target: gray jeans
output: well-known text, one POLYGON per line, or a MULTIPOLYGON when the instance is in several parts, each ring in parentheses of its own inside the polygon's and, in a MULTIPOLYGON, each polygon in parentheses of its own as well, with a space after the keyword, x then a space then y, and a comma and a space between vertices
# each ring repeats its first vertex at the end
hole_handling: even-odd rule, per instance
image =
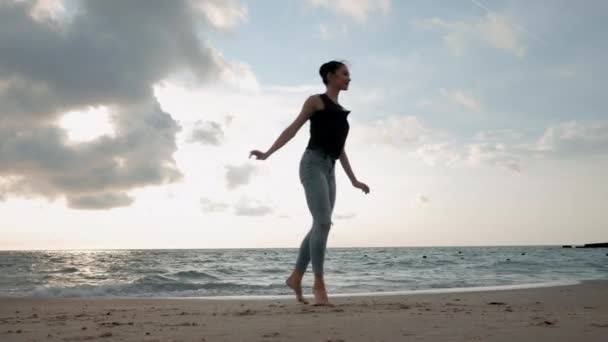
POLYGON ((333 158, 321 151, 306 149, 301 159, 299 170, 299 176, 305 192, 307 204, 313 219, 312 227, 301 243, 298 256, 296 263, 296 269, 303 274, 306 270, 309 262, 312 262, 313 273, 323 273, 323 267, 328 234, 332 223, 331 218, 335 202, 336 195, 335 172, 335 161, 333 158))

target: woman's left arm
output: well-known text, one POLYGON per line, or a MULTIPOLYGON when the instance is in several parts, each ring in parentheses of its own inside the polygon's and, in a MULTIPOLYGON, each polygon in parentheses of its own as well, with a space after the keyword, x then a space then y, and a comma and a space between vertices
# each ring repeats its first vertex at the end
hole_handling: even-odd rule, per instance
POLYGON ((347 155, 345 149, 342 149, 342 151, 339 157, 340 162, 342 166, 353 186, 362 190, 366 195, 370 191, 368 186, 364 183, 357 180, 353 172, 347 155))

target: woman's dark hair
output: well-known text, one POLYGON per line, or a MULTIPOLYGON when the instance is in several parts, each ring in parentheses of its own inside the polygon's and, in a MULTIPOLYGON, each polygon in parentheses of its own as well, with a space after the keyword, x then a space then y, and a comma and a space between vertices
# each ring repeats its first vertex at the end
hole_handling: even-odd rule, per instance
POLYGON ((341 61, 336 61, 334 60, 327 62, 320 66, 319 73, 321 77, 324 84, 327 85, 328 83, 328 74, 330 73, 334 73, 343 66, 345 65, 345 63, 341 61))

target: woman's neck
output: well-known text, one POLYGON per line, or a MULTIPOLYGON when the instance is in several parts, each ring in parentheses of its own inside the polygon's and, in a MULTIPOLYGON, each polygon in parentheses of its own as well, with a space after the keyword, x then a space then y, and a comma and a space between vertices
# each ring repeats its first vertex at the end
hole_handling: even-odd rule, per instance
POLYGON ((326 91, 326 95, 333 101, 337 104, 339 103, 338 100, 340 90, 338 89, 328 87, 326 91))

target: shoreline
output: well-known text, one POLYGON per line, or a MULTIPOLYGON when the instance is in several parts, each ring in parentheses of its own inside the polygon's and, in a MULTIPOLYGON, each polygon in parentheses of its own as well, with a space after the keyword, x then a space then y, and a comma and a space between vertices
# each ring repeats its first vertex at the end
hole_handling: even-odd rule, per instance
MULTIPOLYGON (((409 290, 384 291, 370 292, 354 292, 330 293, 331 297, 339 298, 350 297, 372 297, 432 294, 455 293, 490 291, 505 291, 519 289, 527 289, 553 287, 577 285, 585 282, 594 281, 608 281, 608 278, 595 278, 593 279, 569 280, 541 281, 541 282, 512 284, 508 285, 488 285, 446 288, 429 288, 409 290)), ((0 294, 0 300, 9 298, 28 299, 67 299, 71 298, 94 299, 157 299, 194 300, 213 300, 217 301, 228 300, 275 300, 290 299, 294 296, 291 294, 267 295, 228 295, 206 296, 133 296, 111 295, 68 295, 64 296, 58 295, 33 294, 29 295, 4 295, 0 294)))
MULTIPOLYGON (((504 291, 513 290, 576 285, 587 282, 600 281, 608 281, 608 278, 597 278, 589 279, 567 280, 542 281, 530 283, 523 283, 504 285, 486 285, 461 287, 429 288, 410 290, 382 291, 370 292, 340 292, 334 293, 330 292, 330 296, 338 298, 347 297, 371 297, 394 296, 404 296, 424 294, 434 294, 489 291, 504 291)), ((228 295, 206 296, 152 296, 144 295, 140 296, 116 295, 90 295, 86 294, 78 295, 48 295, 36 293, 28 295, 6 295, 0 294, 0 299, 13 298, 28 299, 26 298, 39 299, 62 299, 75 298, 98 299, 173 299, 186 300, 190 299, 207 300, 274 300, 289 299, 293 297, 293 294, 263 295, 228 295)))
MULTIPOLYGON (((544 288, 579 285, 586 282, 603 281, 599 279, 590 279, 586 280, 558 281, 548 282, 530 283, 506 285, 466 287, 444 288, 425 289, 376 292, 334 293, 336 294, 329 293, 330 297, 335 298, 362 297, 404 296, 408 296, 428 294, 439 294, 476 292, 499 291, 504 291, 522 289, 544 288)), ((235 295, 233 296, 209 296, 187 297, 146 297, 148 298, 171 299, 182 299, 219 300, 217 301, 226 300, 272 300, 291 299, 294 295, 235 295)), ((138 298, 136 297, 121 297, 124 298, 138 298)))
POLYGON ((294 298, 217 300, 198 298, 29 298, 0 297, 0 341, 81 341, 85 340, 162 341, 358 341, 399 341, 406 340, 427 341, 538 341, 604 341, 608 333, 608 280, 591 280, 572 285, 512 289, 377 296, 329 296, 334 306, 326 307, 298 304, 294 298))

